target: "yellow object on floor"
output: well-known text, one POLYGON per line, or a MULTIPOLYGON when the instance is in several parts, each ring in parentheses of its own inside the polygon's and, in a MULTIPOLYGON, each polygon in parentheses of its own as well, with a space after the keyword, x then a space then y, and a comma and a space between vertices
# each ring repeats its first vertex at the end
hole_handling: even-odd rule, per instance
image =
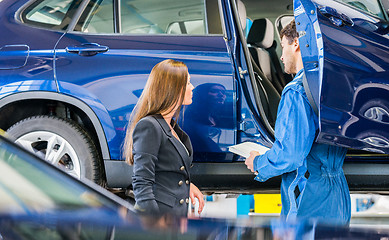
POLYGON ((254 194, 254 212, 257 213, 281 213, 281 207, 282 209, 281 200, 281 195, 279 194, 254 194))

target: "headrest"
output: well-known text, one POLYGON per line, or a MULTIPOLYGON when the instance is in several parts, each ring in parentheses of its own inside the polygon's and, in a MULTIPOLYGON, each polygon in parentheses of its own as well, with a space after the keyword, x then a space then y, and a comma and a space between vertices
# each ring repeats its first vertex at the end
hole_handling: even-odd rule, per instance
POLYGON ((274 37, 274 28, 272 23, 269 19, 265 18, 255 20, 254 21, 250 29, 247 39, 247 43, 261 48, 265 48, 265 49, 269 48, 273 45, 274 37))
POLYGON ((246 26, 246 20, 247 16, 246 12, 246 8, 244 4, 241 0, 237 0, 237 7, 240 20, 241 25, 243 30, 245 30, 246 26))

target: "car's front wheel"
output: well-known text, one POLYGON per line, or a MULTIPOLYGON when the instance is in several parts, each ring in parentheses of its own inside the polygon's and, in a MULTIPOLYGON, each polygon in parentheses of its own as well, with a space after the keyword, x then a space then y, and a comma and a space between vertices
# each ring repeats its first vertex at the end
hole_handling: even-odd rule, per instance
POLYGON ((62 169, 69 174, 79 179, 86 178, 100 184, 102 183, 102 174, 101 159, 93 142, 87 133, 79 126, 68 120, 53 116, 33 116, 20 121, 10 127, 7 131, 9 135, 15 139, 15 141, 27 149, 35 153, 54 165, 62 169))

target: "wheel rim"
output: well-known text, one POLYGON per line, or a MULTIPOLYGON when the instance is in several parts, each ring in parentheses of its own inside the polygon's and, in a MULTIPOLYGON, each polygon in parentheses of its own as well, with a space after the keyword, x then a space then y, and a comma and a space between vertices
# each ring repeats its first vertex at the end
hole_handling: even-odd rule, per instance
POLYGON ((380 107, 372 107, 365 111, 364 116, 370 119, 381 122, 387 122, 389 118, 389 114, 384 108, 380 107))
POLYGON ((389 147, 389 143, 388 141, 384 139, 379 137, 371 136, 372 137, 367 137, 362 139, 362 141, 364 141, 371 145, 378 147, 388 148, 389 147))
POLYGON ((81 175, 80 164, 79 159, 74 149, 70 143, 65 139, 57 134, 51 132, 41 131, 37 131, 28 133, 18 138, 16 142, 20 144, 27 149, 32 152, 43 158, 47 161, 56 166, 60 168, 69 174, 79 179, 81 175))

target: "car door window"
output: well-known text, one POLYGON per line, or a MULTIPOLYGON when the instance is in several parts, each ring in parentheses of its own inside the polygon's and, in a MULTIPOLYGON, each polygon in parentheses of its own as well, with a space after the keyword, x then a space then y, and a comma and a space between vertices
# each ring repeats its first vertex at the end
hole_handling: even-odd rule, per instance
POLYGON ((389 17, 389 0, 385 0, 381 2, 383 6, 383 8, 385 12, 387 17, 388 17, 388 21, 389 19, 388 15, 389 17))
POLYGON ((122 33, 132 33, 151 34, 155 33, 170 34, 205 34, 205 19, 204 0, 180 1, 182 0, 154 0, 150 1, 138 0, 133 1, 121 1, 121 13, 122 33))
POLYGON ((194 0, 190 1, 168 0, 133 0, 129 1, 123 0, 93 0, 88 4, 75 27, 75 31, 87 33, 111 33, 134 34, 171 34, 202 35, 212 33, 222 33, 220 21, 219 9, 217 0, 194 0), (216 14, 217 18, 213 19, 209 27, 207 24, 206 9, 214 15, 216 14))
POLYGON ((70 22, 76 10, 80 4, 82 0, 44 0, 42 1, 35 1, 25 9, 21 14, 21 20, 26 23, 34 25, 51 29, 66 29, 70 22))
POLYGON ((384 14, 381 8, 380 3, 376 0, 337 0, 344 3, 348 5, 363 11, 364 12, 374 15, 383 19, 385 19, 384 14))
POLYGON ((83 32, 90 33, 114 33, 114 17, 113 13, 114 9, 113 2, 112 0, 93 0, 95 1, 90 1, 80 20, 78 24, 78 30, 83 32))
POLYGON ((187 21, 175 22, 169 25, 167 32, 169 34, 204 34, 204 22, 201 20, 190 20, 192 21, 187 21))

